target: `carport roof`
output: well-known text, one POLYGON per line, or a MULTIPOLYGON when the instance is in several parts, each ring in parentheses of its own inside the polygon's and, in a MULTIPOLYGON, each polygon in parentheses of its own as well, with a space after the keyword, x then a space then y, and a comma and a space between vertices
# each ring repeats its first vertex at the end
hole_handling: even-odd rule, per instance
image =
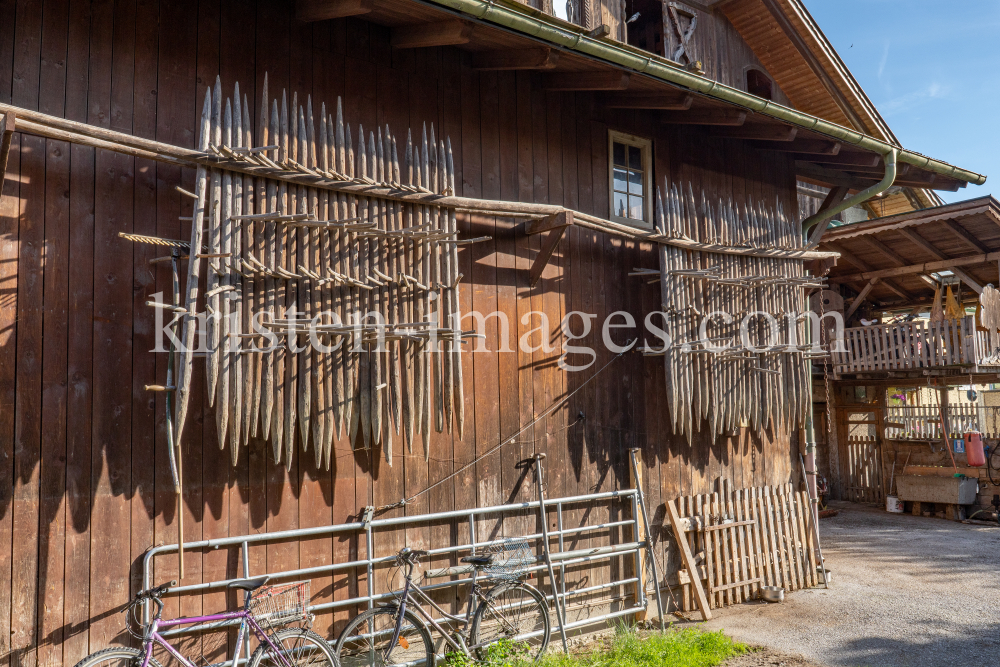
POLYGON ((933 297, 936 283, 935 274, 950 271, 977 293, 987 283, 998 284, 998 262, 1000 258, 1000 202, 991 195, 952 204, 905 213, 829 229, 822 238, 821 249, 841 252, 841 258, 829 274, 831 282, 846 284, 859 291, 872 279, 878 279, 870 293, 870 299, 884 307, 915 305, 929 302, 933 297))

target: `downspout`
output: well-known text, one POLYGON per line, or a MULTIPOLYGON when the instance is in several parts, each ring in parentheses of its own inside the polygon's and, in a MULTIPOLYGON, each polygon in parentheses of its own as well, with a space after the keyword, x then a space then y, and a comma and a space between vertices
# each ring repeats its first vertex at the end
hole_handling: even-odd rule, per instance
POLYGON ((880 182, 844 200, 838 204, 827 209, 820 211, 804 220, 802 224, 803 235, 808 238, 806 249, 813 249, 818 245, 822 236, 833 217, 845 210, 862 203, 882 193, 892 186, 897 174, 897 165, 898 151, 893 147, 887 152, 883 154, 884 168, 884 177, 880 182), (810 229, 816 227, 810 236, 810 229))
MULTIPOLYGON (((840 212, 865 201, 883 192, 893 185, 897 172, 897 149, 891 148, 883 156, 885 170, 883 179, 878 183, 866 189, 830 208, 819 212, 805 219, 802 224, 804 238, 808 238, 806 248, 813 248, 817 246, 831 219, 840 212)), ((810 493, 813 498, 817 497, 816 442, 812 405, 813 387, 812 374, 810 371, 807 384, 810 400, 810 408, 806 413, 804 426, 805 446, 805 464, 810 493)), ((813 340, 811 328, 813 318, 806 318, 807 340, 813 340)), ((814 518, 818 523, 818 506, 813 508, 817 513, 814 518)), ((805 313, 808 304, 804 303, 802 307, 805 313)), ((829 395, 826 400, 832 400, 829 395)))

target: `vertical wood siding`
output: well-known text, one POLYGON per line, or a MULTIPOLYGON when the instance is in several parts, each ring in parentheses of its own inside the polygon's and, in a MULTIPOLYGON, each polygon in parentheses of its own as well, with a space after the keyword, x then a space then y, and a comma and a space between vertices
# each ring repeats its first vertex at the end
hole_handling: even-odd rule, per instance
MULTIPOLYGON (((107 152, 16 134, 0 208, 0 662, 13 665, 68 665, 111 642, 126 641, 117 609, 141 586, 141 556, 150 545, 175 542, 177 517, 166 457, 163 395, 144 392, 144 384, 165 383, 165 355, 153 355, 153 312, 142 304, 156 292, 169 292, 169 265, 147 263, 158 252, 117 238, 121 230, 181 239, 187 231, 175 185, 193 189, 193 172, 107 152)), ((453 141, 459 195, 562 204, 601 216, 608 214, 608 128, 652 138, 656 180, 690 181, 713 197, 731 196, 737 204, 780 199, 789 213, 797 211, 794 174, 784 154, 754 152, 741 142, 718 140, 693 127, 660 126, 652 113, 601 110, 589 94, 546 92, 533 72, 475 72, 462 52, 450 49, 391 50, 387 30, 355 19, 308 24, 296 22, 291 2, 220 0, 0 0, 0 101, 183 146, 193 146, 199 100, 218 73, 227 89, 238 79, 255 118, 265 71, 272 97, 285 87, 332 109, 341 94, 348 122, 419 132, 424 122, 453 141)), ((601 323, 611 312, 627 310, 639 321, 659 304, 659 288, 625 276, 634 267, 658 266, 652 247, 576 227, 565 235, 538 285, 529 287, 527 273, 541 239, 524 236, 510 218, 460 217, 463 236, 492 236, 492 241, 459 250, 462 302, 468 310, 506 314, 514 352, 496 353, 500 333, 496 318, 486 321, 487 353, 463 355, 467 391, 465 436, 433 433, 431 461, 398 445, 393 467, 338 440, 332 470, 316 470, 312 455, 296 455, 290 471, 273 464, 266 444, 253 440, 234 469, 218 446, 212 409, 195 410, 187 426, 184 463, 186 541, 344 522, 366 505, 387 503, 415 493, 508 438, 613 358, 601 342, 601 323), (555 365, 561 351, 560 321, 572 310, 598 315, 583 344, 599 351, 590 371, 566 374, 555 365), (547 315, 552 347, 529 353, 517 351, 517 340, 540 323, 535 310, 547 315)), ((749 431, 712 443, 703 430, 692 447, 670 434, 662 359, 630 354, 500 451, 427 494, 406 511, 417 513, 532 498, 533 486, 514 465, 537 451, 547 453, 550 497, 606 490, 628 485, 627 449, 642 447, 653 521, 662 524, 664 499, 711 491, 717 477, 729 478, 735 487, 790 482, 797 442, 749 431)), ((254 572, 310 566, 327 556, 343 562, 360 554, 356 540, 339 538, 306 545, 286 544, 254 548, 249 555, 254 572)), ((723 81, 739 84, 744 66, 757 61, 727 22, 699 26, 703 60, 723 81)), ((222 551, 187 560, 188 580, 239 576, 238 559, 222 551)), ((213 612, 236 599, 221 593, 169 601, 167 614, 213 612)), ((344 599, 366 584, 338 575, 313 586, 318 595, 344 599)), ((411 544, 436 544, 455 537, 447 528, 421 528, 405 536, 411 544)), ((317 622, 329 634, 349 616, 346 608, 317 622)), ((196 372, 193 405, 203 405, 202 373, 196 372)), ((568 542, 567 549, 588 545, 591 535, 568 542)), ((603 506, 588 521, 613 518, 603 506)), ((598 570, 589 581, 598 585, 610 575, 598 570)), ((573 510, 569 521, 584 520, 584 510, 573 510)), ((216 660, 225 647, 204 650, 216 660)), ((400 532, 384 548, 403 544, 400 532)), ((158 581, 176 574, 161 567, 158 581)))

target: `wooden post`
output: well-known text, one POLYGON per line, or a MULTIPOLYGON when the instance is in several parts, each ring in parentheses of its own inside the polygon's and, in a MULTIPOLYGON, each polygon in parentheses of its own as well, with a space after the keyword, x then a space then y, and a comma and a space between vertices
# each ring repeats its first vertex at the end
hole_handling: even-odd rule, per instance
POLYGON ((691 552, 686 539, 685 532, 680 523, 680 519, 673 501, 668 499, 665 505, 685 566, 689 574, 692 586, 695 592, 698 606, 702 614, 703 620, 710 620, 712 616, 708 601, 701 580, 697 564, 691 552))
MULTIPOLYGON (((633 604, 638 605, 642 599, 643 586, 645 585, 644 576, 646 565, 646 554, 644 549, 638 549, 636 560, 637 571, 635 574, 637 581, 634 586, 633 595, 633 604)), ((630 484, 633 489, 642 489, 642 470, 640 466, 642 453, 634 448, 631 452, 632 465, 630 467, 630 484)), ((645 527, 637 516, 632 518, 635 522, 635 541, 640 543, 646 541, 648 537, 645 527)), ((635 621, 645 621, 648 615, 648 606, 635 614, 635 621)), ((659 586, 658 581, 653 584, 659 586)))

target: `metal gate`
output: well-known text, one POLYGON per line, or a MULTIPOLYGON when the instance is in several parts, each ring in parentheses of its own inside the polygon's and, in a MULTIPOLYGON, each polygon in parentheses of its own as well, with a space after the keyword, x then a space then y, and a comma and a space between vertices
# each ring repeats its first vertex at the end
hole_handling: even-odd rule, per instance
MULTIPOLYGON (((553 621, 552 634, 644 611, 647 607, 641 551, 648 545, 635 537, 641 535, 638 492, 632 489, 548 499, 537 501, 365 521, 335 525, 213 539, 185 544, 185 549, 206 553, 223 548, 237 551, 241 576, 175 587, 168 595, 190 595, 224 591, 232 580, 267 575, 275 582, 329 577, 335 573, 354 573, 358 595, 319 602, 309 607, 314 613, 339 608, 372 607, 398 592, 380 584, 385 578, 376 576, 395 562, 395 550, 406 544, 413 544, 410 531, 444 525, 451 527, 452 544, 437 547, 427 544, 430 558, 457 560, 459 552, 473 554, 511 537, 526 537, 538 550, 547 546, 557 573, 556 593, 563 613, 555 615, 565 619, 567 611, 576 616, 600 602, 610 603, 605 611, 566 622, 563 627, 553 621), (249 554, 256 547, 328 537, 354 536, 358 545, 358 558, 344 562, 333 562, 332 554, 323 564, 288 570, 253 571, 249 554), (572 569, 596 564, 607 560, 605 581, 572 588, 567 586, 567 573, 572 569), (588 511, 596 503, 607 503, 606 520, 570 526, 567 514, 581 513, 585 519, 596 512, 588 511), (549 545, 544 545, 543 532, 516 531, 535 521, 535 528, 542 515, 554 530, 548 530, 549 545), (570 606, 567 601, 603 594, 605 598, 570 606), (586 548, 566 549, 567 543, 586 541, 586 548), (379 545, 385 537, 388 543, 380 549, 379 545)), ((437 591, 471 583, 471 566, 453 566, 424 571, 424 589, 437 591), (425 580, 445 578, 450 580, 429 584, 425 580)), ((162 562, 164 570, 173 571, 178 544, 153 547, 143 557, 143 589, 166 577, 156 575, 157 564, 162 562)), ((179 628, 161 633, 168 636, 221 628, 233 622, 219 622, 179 628)), ((547 564, 542 559, 525 569, 539 577, 547 574, 547 564)), ((541 588, 550 604, 553 600, 553 587, 550 581, 541 588)), ((446 619, 435 619, 444 626, 446 619)))

